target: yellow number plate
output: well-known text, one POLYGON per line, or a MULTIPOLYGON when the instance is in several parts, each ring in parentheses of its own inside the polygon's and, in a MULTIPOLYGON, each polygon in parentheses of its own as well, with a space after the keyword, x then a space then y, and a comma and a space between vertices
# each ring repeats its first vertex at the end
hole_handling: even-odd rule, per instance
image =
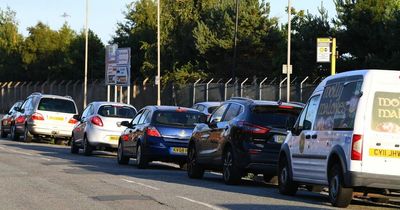
POLYGON ((120 136, 109 136, 109 141, 118 141, 119 137, 120 136))
POLYGON ((400 158, 400 150, 393 150, 381 149, 377 149, 371 148, 369 151, 369 155, 372 156, 377 157, 381 157, 396 158, 400 158))
POLYGON ((60 121, 64 121, 64 117, 50 116, 47 118, 50 120, 60 121))
POLYGON ((177 147, 173 147, 172 150, 175 154, 176 153, 187 154, 187 148, 177 147))

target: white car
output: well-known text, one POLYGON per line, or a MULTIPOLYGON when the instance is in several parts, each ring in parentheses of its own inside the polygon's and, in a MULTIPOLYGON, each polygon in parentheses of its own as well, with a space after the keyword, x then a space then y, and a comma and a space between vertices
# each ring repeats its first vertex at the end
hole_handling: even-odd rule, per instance
POLYGON ((84 109, 82 116, 74 116, 79 121, 74 128, 72 132, 71 147, 71 153, 79 153, 79 149, 82 148, 85 155, 91 155, 93 150, 117 149, 120 134, 124 131, 125 127, 120 126, 120 122, 125 121, 131 121, 137 111, 133 106, 127 104, 110 102, 92 102, 84 109))
POLYGON ((353 191, 368 193, 369 192, 387 192, 400 190, 400 71, 376 70, 362 70, 342 73, 324 79, 314 91, 307 104, 281 148, 279 159, 278 173, 279 190, 281 194, 294 195, 298 188, 299 184, 329 186, 329 199, 333 206, 346 207, 351 203, 353 191))
POLYGON ((222 102, 200 102, 195 104, 194 104, 192 108, 195 109, 196 109, 205 114, 208 116, 210 116, 214 110, 220 106, 222 102))

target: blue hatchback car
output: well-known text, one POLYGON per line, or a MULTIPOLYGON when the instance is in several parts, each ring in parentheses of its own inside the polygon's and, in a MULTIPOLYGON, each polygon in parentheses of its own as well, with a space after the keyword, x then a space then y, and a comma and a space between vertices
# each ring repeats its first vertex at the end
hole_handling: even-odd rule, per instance
POLYGON ((154 161, 174 162, 178 164, 182 167, 186 162, 188 143, 195 125, 206 121, 206 115, 194 109, 171 106, 147 106, 138 112, 132 121, 124 121, 120 124, 127 127, 120 137, 118 145, 118 152, 117 156, 119 164, 128 164, 130 158, 136 158, 137 168, 146 168, 149 162, 154 161))

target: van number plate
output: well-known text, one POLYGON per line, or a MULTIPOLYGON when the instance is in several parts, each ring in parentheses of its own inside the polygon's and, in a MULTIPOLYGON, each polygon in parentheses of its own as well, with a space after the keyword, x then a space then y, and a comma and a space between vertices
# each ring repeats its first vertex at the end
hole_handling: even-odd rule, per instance
POLYGON ((372 156, 377 157, 381 157, 396 158, 400 158, 400 150, 393 150, 381 149, 377 149, 371 148, 369 151, 369 155, 372 156))

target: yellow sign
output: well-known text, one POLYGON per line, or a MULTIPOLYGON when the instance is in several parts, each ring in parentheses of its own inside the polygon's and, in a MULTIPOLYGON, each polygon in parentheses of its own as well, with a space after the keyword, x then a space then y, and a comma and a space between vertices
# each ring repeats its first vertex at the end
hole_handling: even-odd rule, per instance
POLYGON ((381 157, 396 158, 400 158, 400 150, 395 150, 381 149, 371 148, 369 151, 369 156, 377 157, 381 157))

